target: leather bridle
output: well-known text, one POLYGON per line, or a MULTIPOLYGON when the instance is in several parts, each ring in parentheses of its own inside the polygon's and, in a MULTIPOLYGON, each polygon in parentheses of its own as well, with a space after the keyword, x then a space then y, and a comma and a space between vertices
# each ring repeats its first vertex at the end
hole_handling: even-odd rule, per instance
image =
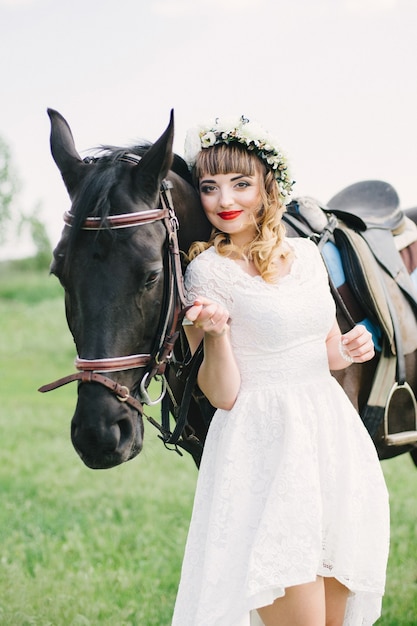
MULTIPOLYGON (((87 217, 82 226, 82 230, 95 231, 108 228, 117 229, 135 227, 163 220, 167 234, 167 253, 164 283, 164 309, 161 316, 153 351, 151 353, 96 359, 86 359, 76 356, 75 365, 78 371, 39 388, 39 392, 47 392, 74 381, 81 383, 98 383, 110 390, 120 402, 125 402, 143 415, 143 404, 152 405, 159 403, 165 395, 167 385, 164 373, 167 365, 171 359, 174 346, 179 334, 181 322, 187 308, 185 299, 178 236, 179 223, 173 206, 171 194, 172 182, 163 180, 160 189, 160 204, 158 208, 137 212, 109 216, 104 219, 100 217, 87 217), (144 367, 147 368, 139 384, 140 398, 132 396, 128 387, 120 384, 108 377, 107 373, 115 372, 144 367), (150 382, 155 376, 159 376, 162 382, 161 395, 155 401, 151 399, 147 390, 150 382)), ((74 215, 67 211, 64 215, 64 222, 71 227, 74 219, 74 215)), ((130 155, 126 160, 132 161, 130 155)))

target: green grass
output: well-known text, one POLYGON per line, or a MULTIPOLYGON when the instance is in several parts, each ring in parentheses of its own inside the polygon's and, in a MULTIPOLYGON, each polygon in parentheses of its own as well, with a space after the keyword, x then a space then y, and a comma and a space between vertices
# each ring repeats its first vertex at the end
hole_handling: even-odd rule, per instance
POLYGON ((4 626, 83 626, 87 625, 114 626, 162 626, 170 624, 197 472, 191 458, 166 451, 151 424, 146 424, 145 449, 137 459, 109 471, 92 471, 83 465, 70 444, 69 426, 76 399, 76 384, 43 395, 36 391, 40 385, 73 371, 74 348, 65 321, 62 296, 50 298, 50 278, 29 273, 28 282, 21 275, 16 282, 20 291, 16 298, 11 298, 10 278, 2 274, 0 280, 0 421, 1 443, 0 483, 1 496, 0 517, 0 623, 4 626))
POLYGON ((391 536, 390 553, 388 566, 386 592, 383 603, 383 615, 377 624, 381 626, 416 626, 417 622, 417 469, 412 462, 410 455, 402 455, 393 459, 383 461, 382 465, 390 495, 391 525, 391 536))
POLYGON ((24 261, 7 262, 0 262, 0 298, 4 300, 13 300, 33 304, 43 300, 58 297, 62 297, 63 290, 56 278, 52 276, 48 276, 48 270, 40 271, 37 269, 35 260, 32 265, 28 259, 24 261))
MULTIPOLYGON (((146 423, 144 451, 134 460, 111 470, 93 471, 84 466, 72 448, 69 433, 70 420, 75 406, 76 385, 70 385, 44 395, 36 391, 40 385, 73 371, 74 348, 65 322, 62 293, 56 280, 33 270, 22 272, 13 267, 0 266, 0 420, 1 446, 0 481, 1 496, 0 517, 0 625, 9 626, 169 626, 174 602, 197 473, 191 458, 166 451, 152 426, 146 423)), ((407 455, 382 463, 392 499, 392 543, 383 618, 377 623, 383 626, 414 626, 417 622, 417 558, 416 510, 417 472, 407 455)))

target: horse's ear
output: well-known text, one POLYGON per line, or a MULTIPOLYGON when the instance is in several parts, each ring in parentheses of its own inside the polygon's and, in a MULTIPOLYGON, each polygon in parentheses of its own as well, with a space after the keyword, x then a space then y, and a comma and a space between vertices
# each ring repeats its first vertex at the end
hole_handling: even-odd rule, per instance
POLYGON ((149 149, 144 155, 138 165, 132 171, 132 175, 135 185, 143 190, 143 188, 151 190, 159 190, 160 182, 167 176, 173 160, 174 117, 173 110, 171 110, 169 123, 165 131, 160 137, 149 149))
POLYGON ((49 108, 47 110, 51 123, 50 145, 53 158, 60 171, 69 194, 72 195, 81 178, 82 178, 88 167, 82 160, 76 149, 72 133, 68 124, 62 115, 58 112, 49 108))

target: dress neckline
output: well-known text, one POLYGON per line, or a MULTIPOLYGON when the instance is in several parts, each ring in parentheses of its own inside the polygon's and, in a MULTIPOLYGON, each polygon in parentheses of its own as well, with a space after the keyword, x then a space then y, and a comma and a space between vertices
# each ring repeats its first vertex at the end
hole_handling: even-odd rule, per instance
MULTIPOLYGON (((295 246, 294 246, 292 241, 290 244, 289 238, 285 237, 285 241, 289 247, 293 256, 289 270, 285 275, 278 277, 274 283, 266 283, 262 277, 258 274, 253 275, 244 270, 242 266, 233 259, 227 256, 219 255, 220 257, 225 259, 230 263, 232 267, 236 268, 239 273, 244 276, 251 280, 261 281, 266 284, 273 286, 281 283, 294 276, 296 271, 296 267, 298 263, 298 253, 295 246)), ((212 247, 213 253, 217 255, 216 249, 212 247)))

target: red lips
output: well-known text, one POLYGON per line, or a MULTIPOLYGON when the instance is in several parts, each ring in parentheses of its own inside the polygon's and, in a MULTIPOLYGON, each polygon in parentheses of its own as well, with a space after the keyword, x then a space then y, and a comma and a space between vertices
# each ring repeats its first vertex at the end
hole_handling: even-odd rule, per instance
POLYGON ((222 212, 218 213, 218 215, 221 219, 226 220, 232 220, 240 216, 242 212, 243 211, 224 211, 226 212, 222 212))

